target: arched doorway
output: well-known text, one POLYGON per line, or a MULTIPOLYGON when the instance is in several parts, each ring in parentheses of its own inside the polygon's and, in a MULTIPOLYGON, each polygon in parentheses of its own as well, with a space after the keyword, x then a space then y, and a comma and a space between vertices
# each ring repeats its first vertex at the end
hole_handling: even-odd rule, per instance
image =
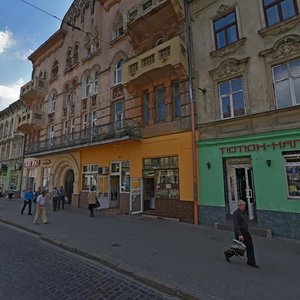
POLYGON ((75 179, 74 175, 74 171, 71 169, 69 169, 66 174, 65 181, 65 189, 66 195, 68 199, 68 203, 71 203, 73 191, 74 179, 75 179))

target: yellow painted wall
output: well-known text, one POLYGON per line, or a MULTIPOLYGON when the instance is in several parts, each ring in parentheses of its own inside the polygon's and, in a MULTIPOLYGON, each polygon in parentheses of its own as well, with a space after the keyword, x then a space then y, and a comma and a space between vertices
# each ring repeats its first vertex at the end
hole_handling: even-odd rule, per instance
POLYGON ((109 167, 111 161, 126 160, 130 160, 130 177, 142 177, 143 159, 146 158, 170 156, 177 155, 179 159, 180 200, 193 200, 193 177, 192 154, 192 138, 191 131, 187 133, 181 133, 150 138, 139 141, 130 141, 118 142, 110 144, 96 146, 81 150, 81 165, 86 164, 96 164, 109 167))

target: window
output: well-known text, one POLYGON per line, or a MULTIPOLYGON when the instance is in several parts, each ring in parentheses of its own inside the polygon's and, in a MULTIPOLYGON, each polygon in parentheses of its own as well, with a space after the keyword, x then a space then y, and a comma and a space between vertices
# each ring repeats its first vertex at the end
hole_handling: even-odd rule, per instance
POLYGON ((221 107, 221 113, 223 119, 228 118, 240 116, 245 114, 244 101, 243 83, 242 76, 219 84, 219 91, 221 107))
POLYGON ((149 94, 148 92, 144 92, 143 95, 143 100, 144 116, 144 123, 145 125, 149 125, 150 117, 150 103, 149 94))
POLYGON ((74 141, 75 137, 75 118, 72 118, 71 121, 71 140, 74 141))
POLYGON ((236 15, 235 11, 230 13, 225 16, 218 19, 214 21, 214 31, 215 35, 216 47, 218 49, 222 48, 237 41, 238 39, 238 33, 236 15))
POLYGON ((172 83, 173 93, 173 110, 174 118, 179 118, 181 115, 181 102, 179 88, 179 81, 175 81, 172 83))
POLYGON ((114 104, 114 129, 117 130, 121 130, 123 128, 124 110, 124 103, 123 101, 119 101, 114 104))
POLYGON ((72 48, 69 48, 67 52, 66 63, 66 69, 70 68, 72 64, 72 48))
POLYGON ((298 13, 297 11, 297 7, 296 0, 263 0, 264 12, 267 26, 271 26, 287 19, 294 16, 298 13))
POLYGON ((275 92, 276 102, 277 108, 280 108, 292 106, 300 104, 300 59, 298 59, 287 63, 283 64, 273 67, 273 80, 275 92))
POLYGON ((288 197, 300 199, 300 152, 299 154, 287 155, 284 156, 285 171, 286 175, 287 185, 288 197))
POLYGON ((51 113, 55 112, 56 102, 57 95, 56 92, 53 92, 51 96, 50 95, 49 104, 49 111, 47 112, 51 113))
POLYGON ((97 94, 98 92, 99 77, 99 73, 100 72, 96 71, 94 77, 94 94, 97 94))
POLYGON ((97 127, 96 129, 97 123, 97 115, 96 111, 93 111, 92 114, 92 118, 91 122, 92 121, 91 125, 92 129, 92 135, 93 137, 96 136, 96 131, 97 127))
POLYGON ((87 97, 89 96, 90 92, 90 78, 88 75, 85 80, 85 91, 84 96, 87 97))
POLYGON ((69 129, 68 130, 69 125, 68 127, 68 121, 64 121, 63 124, 63 134, 62 136, 63 142, 67 142, 69 129))
POLYGON ((119 60, 115 67, 114 72, 114 85, 120 84, 122 81, 122 70, 123 60, 121 60, 123 59, 119 60))
POLYGON ((51 73, 51 79, 53 79, 57 77, 58 75, 58 70, 59 64, 57 60, 55 60, 52 66, 51 73))
POLYGON ((163 121, 166 119, 166 113, 165 94, 165 88, 164 86, 160 86, 155 89, 155 94, 156 112, 156 122, 163 121))
POLYGON ((78 63, 79 57, 79 44, 76 43, 74 49, 73 60, 73 64, 74 64, 78 63))
POLYGON ((118 20, 115 23, 115 25, 113 25, 112 34, 112 40, 116 39, 120 37, 124 34, 123 23, 122 16, 119 16, 118 20))
POLYGON ((55 133, 54 131, 54 127, 53 125, 48 128, 48 134, 49 144, 51 147, 54 143, 54 137, 55 133))
POLYGON ((99 166, 95 164, 91 164, 87 165, 83 165, 82 180, 82 190, 91 190, 92 186, 93 187, 97 189, 98 185, 98 170, 99 166))
POLYGON ((86 137, 87 137, 88 133, 88 114, 84 114, 83 117, 82 127, 83 131, 83 136, 86 137))

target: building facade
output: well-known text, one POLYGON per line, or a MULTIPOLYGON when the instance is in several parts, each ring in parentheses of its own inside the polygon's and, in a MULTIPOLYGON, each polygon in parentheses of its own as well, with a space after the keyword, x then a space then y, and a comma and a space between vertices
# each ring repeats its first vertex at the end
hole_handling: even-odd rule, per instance
POLYGON ((203 224, 225 223, 237 207, 237 200, 242 199, 246 201, 250 220, 259 227, 271 229, 273 234, 300 239, 300 70, 300 0, 284 1, 193 1, 190 5, 193 30, 193 40, 195 63, 195 88, 197 96, 197 126, 200 138, 198 143, 200 191, 199 222, 203 224))
POLYGON ((13 190, 15 197, 19 197, 21 194, 21 190, 23 163, 24 135, 17 131, 17 126, 19 119, 20 115, 25 111, 25 107, 22 101, 18 100, 11 104, 5 109, 0 112, 0 183, 1 193, 5 196, 9 190, 13 190))
POLYGON ((27 112, 31 117, 20 123, 18 129, 27 135, 26 143, 24 177, 29 184, 51 190, 56 186, 64 186, 70 203, 76 207, 87 207, 87 193, 93 185, 97 188, 102 208, 113 208, 117 211, 135 213, 149 211, 154 214, 178 218, 183 221, 193 222, 193 204, 192 142, 190 108, 188 93, 188 63, 185 28, 185 17, 183 1, 179 0, 173 1, 166 0, 154 1, 75 0, 66 14, 59 30, 29 56, 34 68, 32 80, 21 88, 21 98, 29 108, 27 112))

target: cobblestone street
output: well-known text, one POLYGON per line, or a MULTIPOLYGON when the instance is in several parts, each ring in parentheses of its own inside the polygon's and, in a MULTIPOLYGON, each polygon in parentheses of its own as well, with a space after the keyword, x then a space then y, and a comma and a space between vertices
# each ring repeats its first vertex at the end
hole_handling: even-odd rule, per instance
POLYGON ((29 234, 8 226, 0 225, 1 246, 0 255, 0 263, 1 267, 0 278, 0 299, 12 300, 43 299, 41 300, 56 299, 122 299, 158 299, 174 299, 127 277, 117 273, 99 264, 52 246, 29 234))

